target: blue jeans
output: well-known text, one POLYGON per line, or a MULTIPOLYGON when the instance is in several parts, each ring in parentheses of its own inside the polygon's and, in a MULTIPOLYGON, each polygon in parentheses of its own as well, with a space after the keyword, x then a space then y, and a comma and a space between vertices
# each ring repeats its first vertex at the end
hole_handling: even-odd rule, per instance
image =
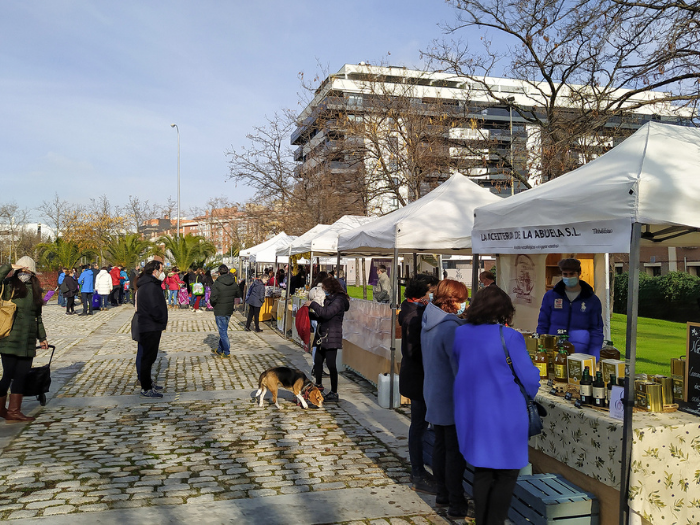
POLYGON ((178 290, 168 290, 168 304, 172 306, 176 306, 178 301, 177 302, 177 298, 178 290))
POLYGON ((429 424, 425 421, 426 411, 426 404, 424 398, 411 398, 411 421, 408 434, 408 441, 409 455, 411 466, 413 476, 421 476, 425 474, 423 451, 423 436, 429 424))
POLYGON ((215 316, 216 325, 219 332, 220 338, 217 351, 226 355, 230 355, 230 344, 227 331, 230 319, 230 316, 215 316))
POLYGON ((109 308, 109 296, 107 295, 98 295, 99 299, 99 308, 105 310, 109 308))
POLYGON ((63 292, 59 289, 58 293, 58 297, 57 302, 58 300, 58 305, 62 307, 65 307, 67 302, 66 298, 63 296, 63 292))

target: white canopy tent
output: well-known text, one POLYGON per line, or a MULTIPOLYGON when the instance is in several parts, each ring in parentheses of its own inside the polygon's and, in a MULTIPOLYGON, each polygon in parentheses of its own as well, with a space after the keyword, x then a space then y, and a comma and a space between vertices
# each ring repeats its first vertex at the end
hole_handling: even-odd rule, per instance
POLYGON ((620 523, 627 523, 632 436, 633 384, 630 380, 635 375, 637 321, 639 282, 639 245, 698 246, 700 242, 700 129, 651 122, 646 124, 625 141, 601 157, 582 167, 545 184, 508 199, 476 209, 473 248, 476 253, 630 253, 628 290, 626 358, 629 368, 625 389, 625 406, 620 511, 620 523))
POLYGON ((277 256, 277 251, 279 247, 288 245, 297 238, 293 236, 290 236, 282 232, 272 238, 260 244, 240 251, 238 256, 249 258, 252 262, 271 263, 277 262, 287 264, 289 259, 284 256, 277 256))
POLYGON ((471 254, 471 230, 474 224, 473 213, 476 207, 503 200, 485 188, 481 187, 464 175, 457 173, 425 196, 399 209, 358 228, 342 233, 338 240, 338 250, 342 253, 393 254, 396 249, 401 253, 425 252, 430 253, 471 254))
MULTIPOLYGON (((406 206, 353 230, 340 234, 338 241, 338 253, 393 254, 393 261, 391 278, 395 297, 391 300, 392 318, 392 328, 396 322, 398 290, 398 253, 414 253, 418 252, 460 254, 471 254, 471 232, 473 225, 473 212, 476 207, 502 200, 498 196, 483 188, 462 174, 456 173, 430 193, 406 206)), ((393 406, 395 350, 395 331, 391 329, 390 406, 393 406)), ((472 266, 475 270, 477 263, 475 259, 472 266)))

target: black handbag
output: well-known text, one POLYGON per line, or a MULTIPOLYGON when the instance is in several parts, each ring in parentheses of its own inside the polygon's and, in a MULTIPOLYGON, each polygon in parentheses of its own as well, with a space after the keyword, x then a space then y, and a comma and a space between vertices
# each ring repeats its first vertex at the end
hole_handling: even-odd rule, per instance
POLYGON ((49 347, 52 351, 49 363, 43 366, 30 368, 26 376, 25 381, 24 389, 22 393, 25 396, 36 396, 42 406, 46 405, 46 398, 45 394, 49 392, 49 388, 51 383, 50 366, 55 350, 55 345, 49 345, 49 347))
POLYGON ((547 416, 547 411, 543 406, 532 399, 527 393, 519 379, 513 367, 511 359, 505 341, 503 333, 503 326, 499 324, 499 329, 502 345, 506 356, 506 360, 510 368, 516 382, 525 398, 528 414, 528 437, 532 437, 541 433, 543 429, 543 424, 541 418, 547 416))

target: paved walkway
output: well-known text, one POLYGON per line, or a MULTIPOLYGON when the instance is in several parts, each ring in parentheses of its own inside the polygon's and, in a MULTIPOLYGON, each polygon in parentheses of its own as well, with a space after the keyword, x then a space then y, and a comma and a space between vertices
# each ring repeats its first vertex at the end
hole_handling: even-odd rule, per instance
MULTIPOLYGON (((351 374, 342 374, 339 385, 340 401, 304 411, 295 405, 291 392, 281 391, 281 410, 268 403, 261 409, 251 401, 259 374, 270 366, 294 366, 310 373, 310 356, 266 327, 261 334, 243 331, 237 314, 230 323, 231 359, 217 358, 212 352, 218 340, 213 314, 172 309, 154 372, 165 389, 163 400, 149 400, 139 397, 134 365, 135 345, 128 334, 133 308, 123 306, 89 316, 66 316, 56 304, 45 307, 44 320, 50 342, 58 347, 52 365, 53 382, 47 405, 41 408, 33 399, 25 400, 24 408, 38 419, 29 425, 0 423, 0 519, 19 524, 239 523, 246 524, 421 524, 452 523, 434 510, 434 497, 416 494, 409 487, 406 440, 409 420, 402 412, 378 408, 374 388, 351 374)), ((48 361, 45 355, 35 359, 35 367, 48 361)))

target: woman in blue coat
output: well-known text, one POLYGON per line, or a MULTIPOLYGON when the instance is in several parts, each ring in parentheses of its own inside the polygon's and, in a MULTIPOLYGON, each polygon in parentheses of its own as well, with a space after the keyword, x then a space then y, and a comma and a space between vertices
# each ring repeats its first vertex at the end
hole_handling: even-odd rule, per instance
POLYGON ((466 286, 462 283, 454 280, 445 279, 439 283, 434 294, 433 302, 427 305, 423 314, 420 338, 424 374, 423 393, 426 405, 425 420, 434 425, 435 439, 432 460, 433 472, 437 487, 436 505, 440 506, 449 505, 448 516, 456 518, 467 516, 468 506, 464 493, 462 482, 465 466, 465 462, 460 451, 455 424, 453 401, 453 389, 457 365, 452 353, 455 330, 465 322, 457 316, 465 310, 468 293, 466 286))
POLYGON ((515 371, 528 394, 533 397, 539 389, 539 373, 529 357, 522 334, 501 324, 511 323, 514 310, 510 297, 498 287, 486 287, 476 294, 467 313, 467 324, 456 329, 453 350, 458 369, 454 390, 455 421, 460 449, 466 461, 475 467, 474 484, 474 496, 477 525, 499 525, 505 522, 519 470, 528 464, 528 417, 525 399, 514 379, 506 358, 501 337, 501 329, 515 371))

